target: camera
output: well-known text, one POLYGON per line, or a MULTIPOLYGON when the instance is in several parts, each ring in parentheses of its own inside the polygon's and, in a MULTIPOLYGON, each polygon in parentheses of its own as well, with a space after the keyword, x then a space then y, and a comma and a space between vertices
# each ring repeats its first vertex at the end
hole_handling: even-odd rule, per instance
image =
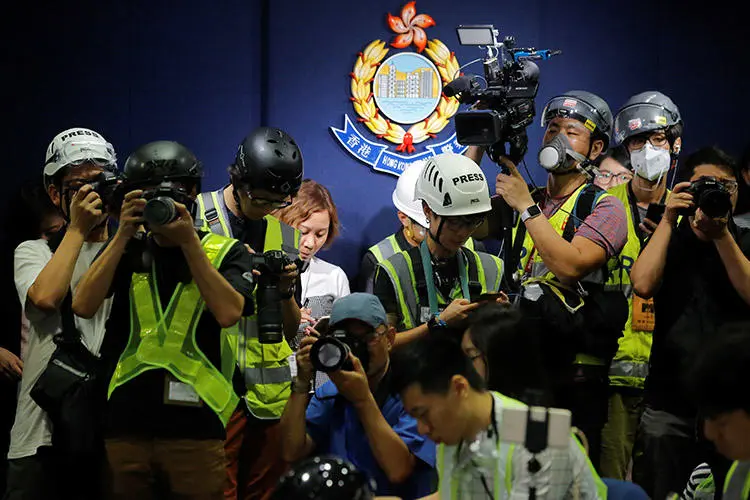
POLYGON ((686 192, 693 196, 694 204, 693 208, 683 210, 681 214, 689 216, 695 214, 696 208, 700 208, 703 213, 709 217, 716 218, 726 216, 732 210, 730 193, 721 181, 711 177, 703 177, 692 183, 686 192))
POLYGON ((155 188, 145 190, 142 197, 147 200, 143 213, 143 218, 149 225, 158 226, 167 224, 177 219, 178 215, 175 201, 186 205, 191 213, 194 211, 195 203, 193 199, 189 197, 183 188, 176 186, 169 182, 165 182, 155 188))
POLYGON ((100 197, 104 206, 108 208, 114 206, 116 203, 116 199, 120 189, 121 180, 119 175, 109 170, 104 170, 94 178, 92 182, 90 182, 92 188, 100 197))
MULTIPOLYGON (((459 42, 463 45, 483 46, 487 48, 487 57, 483 60, 485 88, 481 88, 478 82, 481 77, 474 75, 460 76, 445 86, 444 93, 449 97, 455 96, 463 104, 482 103, 488 109, 476 111, 460 112, 455 115, 455 126, 458 143, 465 145, 478 145, 493 148, 503 147, 506 142, 510 145, 509 158, 517 164, 527 151, 526 127, 532 123, 536 113, 534 103, 539 88, 539 68, 531 59, 547 59, 562 52, 530 48, 516 48, 514 36, 506 36, 500 44, 496 39, 498 32, 492 25, 471 25, 457 27, 459 42)), ((488 151, 493 160, 497 160, 499 152, 488 151)))
POLYGON ((301 259, 292 260, 282 250, 271 250, 261 254, 251 254, 251 267, 261 272, 257 279, 256 299, 258 324, 258 336, 260 344, 276 344, 283 341, 283 317, 281 309, 282 298, 279 289, 279 275, 285 272, 285 267, 294 263, 301 272, 303 268, 303 263, 301 259))
POLYGON ((367 342, 363 339, 350 334, 344 330, 334 328, 334 330, 326 333, 311 346, 310 357, 313 366, 316 370, 327 373, 339 370, 345 370, 352 371, 354 368, 349 357, 350 352, 359 359, 366 373, 367 372, 369 363, 369 352, 367 342))

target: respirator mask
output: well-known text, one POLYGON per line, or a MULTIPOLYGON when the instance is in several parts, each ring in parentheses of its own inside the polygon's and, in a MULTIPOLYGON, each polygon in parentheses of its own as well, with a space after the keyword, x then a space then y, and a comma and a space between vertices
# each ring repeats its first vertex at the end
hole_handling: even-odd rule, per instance
POLYGON ((538 160, 540 165, 546 170, 553 173, 566 173, 573 170, 576 166, 580 166, 588 162, 588 159, 583 155, 574 151, 566 135, 562 133, 559 133, 547 143, 543 145, 538 154, 538 160))

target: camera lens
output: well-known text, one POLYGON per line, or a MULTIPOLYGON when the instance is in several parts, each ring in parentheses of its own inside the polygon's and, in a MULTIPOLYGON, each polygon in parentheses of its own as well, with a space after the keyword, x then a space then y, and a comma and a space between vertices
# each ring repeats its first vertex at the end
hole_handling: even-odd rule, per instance
POLYGON ((731 211, 731 200, 728 192, 718 189, 710 189, 703 192, 701 196, 698 204, 702 212, 703 212, 708 216, 713 218, 725 216, 731 211))
POLYGON ((152 225, 157 226, 167 224, 176 218, 176 209, 174 201, 171 198, 163 196, 159 196, 149 200, 148 200, 144 208, 143 215, 145 221, 152 225))
POLYGON ((348 360, 349 348, 345 343, 334 337, 323 337, 317 341, 313 345, 310 353, 311 361, 316 370, 327 373, 342 369, 348 360))

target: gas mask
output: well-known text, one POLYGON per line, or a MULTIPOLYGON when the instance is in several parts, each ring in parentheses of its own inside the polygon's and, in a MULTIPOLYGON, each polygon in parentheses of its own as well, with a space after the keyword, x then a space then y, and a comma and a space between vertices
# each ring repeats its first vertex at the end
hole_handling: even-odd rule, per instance
POLYGON ((566 135, 559 133, 555 137, 546 144, 542 146, 538 154, 538 160, 541 166, 546 170, 553 173, 566 173, 574 169, 577 165, 588 161, 586 157, 581 154, 574 151, 566 135))
POLYGON ((669 171, 671 160, 671 156, 669 150, 654 147, 649 141, 642 148, 630 152, 631 164, 636 174, 645 179, 652 181, 659 180, 669 171))

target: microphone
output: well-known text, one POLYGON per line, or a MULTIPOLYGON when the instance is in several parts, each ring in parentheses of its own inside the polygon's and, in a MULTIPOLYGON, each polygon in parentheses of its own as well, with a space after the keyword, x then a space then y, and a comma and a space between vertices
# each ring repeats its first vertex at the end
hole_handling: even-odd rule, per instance
POLYGON ((447 97, 452 97, 460 93, 468 92, 477 86, 476 81, 476 77, 471 75, 466 75, 459 77, 444 86, 444 92, 447 97))

